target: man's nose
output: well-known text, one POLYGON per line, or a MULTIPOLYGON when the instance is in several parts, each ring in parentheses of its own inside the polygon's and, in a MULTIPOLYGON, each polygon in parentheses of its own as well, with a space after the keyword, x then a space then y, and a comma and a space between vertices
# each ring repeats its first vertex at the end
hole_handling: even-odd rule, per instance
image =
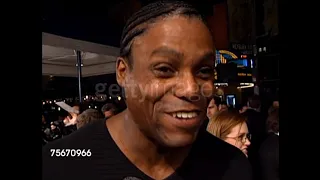
POLYGON ((190 99, 188 100, 193 100, 196 98, 200 98, 198 97, 199 95, 200 89, 199 85, 196 81, 194 76, 190 73, 185 73, 187 74, 182 75, 181 79, 180 77, 179 79, 176 86, 177 87, 175 93, 175 95, 182 98, 184 97, 190 99))

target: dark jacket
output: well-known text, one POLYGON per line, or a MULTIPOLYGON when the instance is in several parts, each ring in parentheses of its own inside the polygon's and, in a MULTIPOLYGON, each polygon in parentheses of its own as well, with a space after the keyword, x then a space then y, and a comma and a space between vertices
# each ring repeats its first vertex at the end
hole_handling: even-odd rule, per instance
POLYGON ((269 135, 265 141, 263 142, 259 151, 259 159, 261 171, 261 180, 279 180, 279 136, 273 133, 271 134, 269 134, 269 135))

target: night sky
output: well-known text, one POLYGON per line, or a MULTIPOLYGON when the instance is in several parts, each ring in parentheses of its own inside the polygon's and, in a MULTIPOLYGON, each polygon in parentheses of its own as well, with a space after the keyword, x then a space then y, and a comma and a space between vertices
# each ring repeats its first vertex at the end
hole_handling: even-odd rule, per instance
MULTIPOLYGON (((52 77, 48 76, 43 76, 43 99, 50 99, 67 98, 71 98, 78 97, 78 79, 73 77, 60 77, 56 76, 52 77)), ((97 88, 101 88, 101 84, 105 84, 109 85, 106 88, 107 90, 110 84, 117 84, 115 76, 115 74, 106 74, 108 75, 104 75, 89 77, 82 78, 82 94, 83 96, 88 95, 93 95, 97 92, 97 88), (99 86, 100 84, 100 87, 96 87, 99 86)))
MULTIPOLYGON (((132 13, 126 13, 133 11, 131 5, 133 0, 119 0, 101 1, 91 0, 90 3, 87 1, 77 1, 77 3, 67 1, 55 0, 45 0, 42 13, 43 29, 42 31, 45 32, 67 37, 108 45, 119 47, 119 43, 122 31, 126 20, 132 13)), ((204 15, 208 14, 212 14, 213 4, 223 2, 223 0, 185 0, 194 4, 204 15)), ((155 0, 139 0, 143 5, 155 0)))

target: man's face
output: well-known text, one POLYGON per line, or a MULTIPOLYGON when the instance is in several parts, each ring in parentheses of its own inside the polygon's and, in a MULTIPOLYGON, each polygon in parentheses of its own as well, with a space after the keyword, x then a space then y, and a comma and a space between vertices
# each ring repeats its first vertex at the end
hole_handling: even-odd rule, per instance
POLYGON ((56 128, 56 126, 55 125, 51 125, 51 130, 55 130, 56 128))
POLYGON ((132 71, 123 59, 118 59, 117 68, 117 82, 125 88, 127 106, 131 116, 140 130, 147 136, 161 145, 171 147, 179 147, 190 145, 195 139, 200 126, 205 118, 208 99, 213 96, 214 63, 215 53, 211 35, 208 29, 199 19, 176 16, 159 20, 152 25, 143 35, 136 38, 132 46, 131 53, 133 61, 132 71))
POLYGON ((221 104, 219 108, 219 111, 227 111, 228 110, 228 106, 225 104, 221 104))
POLYGON ((212 99, 209 104, 207 110, 207 116, 210 120, 212 118, 215 113, 219 111, 218 107, 215 103, 215 101, 216 100, 212 99))

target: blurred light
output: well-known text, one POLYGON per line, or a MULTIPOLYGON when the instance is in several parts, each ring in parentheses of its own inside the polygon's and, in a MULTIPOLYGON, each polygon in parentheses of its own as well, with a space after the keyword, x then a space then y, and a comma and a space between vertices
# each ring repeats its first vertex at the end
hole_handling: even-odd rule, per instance
POLYGON ((56 103, 56 100, 54 100, 54 103, 56 103))
POLYGON ((113 98, 111 97, 110 95, 109 99, 113 98))
MULTIPOLYGON (((76 68, 78 65, 79 64, 75 64, 76 68)), ((83 67, 83 64, 81 64, 81 67, 83 67)))
POLYGON ((50 105, 52 102, 53 101, 49 101, 50 105))
POLYGON ((45 105, 45 102, 43 102, 43 105, 45 105))
POLYGON ((86 95, 85 98, 88 99, 89 97, 90 96, 86 95))
POLYGON ((121 99, 121 97, 119 95, 118 98, 119 102, 121 99))
POLYGON ((97 109, 97 106, 95 106, 95 109, 97 109))
POLYGON ((259 48, 258 51, 261 52, 262 52, 262 48, 259 48))
POLYGON ((263 51, 266 52, 266 47, 263 47, 263 51))
POLYGON ((240 86, 236 88, 238 89, 240 89, 247 88, 254 87, 254 83, 240 83, 240 86))
POLYGON ((58 111, 62 110, 60 109, 62 108, 58 107, 58 111))
POLYGON ((228 86, 228 83, 214 83, 215 86, 228 86))
POLYGON ((91 108, 90 104, 89 106, 89 110, 91 108))

